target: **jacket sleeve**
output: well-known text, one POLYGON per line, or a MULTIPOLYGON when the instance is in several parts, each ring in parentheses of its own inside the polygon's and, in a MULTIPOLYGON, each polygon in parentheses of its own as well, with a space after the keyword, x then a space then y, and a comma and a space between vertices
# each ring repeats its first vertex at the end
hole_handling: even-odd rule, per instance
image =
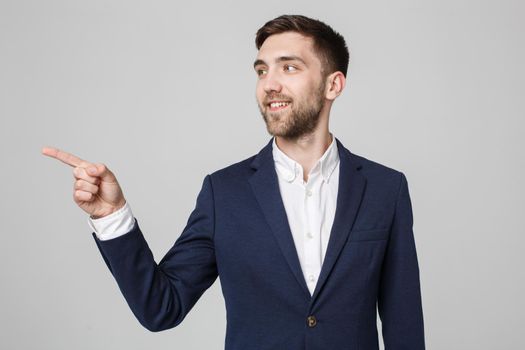
POLYGON ((382 324, 382 330, 385 350, 421 350, 425 349, 423 317, 419 275, 419 270, 413 231, 413 216, 407 181, 405 175, 401 173, 398 195, 387 247, 383 264, 378 299, 378 310, 382 324))
POLYGON ((206 175, 195 206, 182 233, 173 246, 157 265, 136 220, 131 231, 117 238, 102 241, 93 233, 95 241, 107 265, 132 311, 140 323, 150 331, 160 331, 177 326, 185 317, 200 297, 213 283, 217 277, 217 271, 214 246, 214 200, 211 177, 206 175))

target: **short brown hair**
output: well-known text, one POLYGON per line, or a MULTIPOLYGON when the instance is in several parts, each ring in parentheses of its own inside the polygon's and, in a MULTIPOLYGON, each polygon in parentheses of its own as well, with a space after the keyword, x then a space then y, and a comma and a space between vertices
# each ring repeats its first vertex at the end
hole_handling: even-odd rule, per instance
POLYGON ((319 52, 321 60, 323 64, 323 74, 329 74, 340 70, 346 78, 349 61, 349 52, 345 41, 342 35, 333 30, 330 26, 318 20, 299 15, 282 15, 264 24, 256 33, 255 43, 258 50, 269 36, 290 31, 299 33, 313 39, 314 47, 315 51, 319 52))

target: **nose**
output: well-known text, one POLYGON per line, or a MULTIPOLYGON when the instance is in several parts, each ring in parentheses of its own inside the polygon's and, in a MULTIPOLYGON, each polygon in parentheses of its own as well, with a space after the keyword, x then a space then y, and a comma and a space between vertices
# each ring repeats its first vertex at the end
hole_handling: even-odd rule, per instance
POLYGON ((271 72, 268 72, 265 77, 264 80, 263 84, 263 88, 266 93, 275 92, 280 92, 282 88, 281 82, 280 81, 277 75, 271 72))

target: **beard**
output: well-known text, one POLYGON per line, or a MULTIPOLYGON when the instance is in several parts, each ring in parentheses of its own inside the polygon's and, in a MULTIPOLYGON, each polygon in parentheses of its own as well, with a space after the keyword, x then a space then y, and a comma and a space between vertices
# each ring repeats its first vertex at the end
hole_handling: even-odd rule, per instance
POLYGON ((259 110, 266 124, 268 133, 273 136, 278 136, 285 139, 294 140, 306 135, 313 133, 318 124, 321 111, 325 104, 324 95, 325 83, 321 83, 317 90, 312 91, 310 94, 300 101, 295 101, 286 95, 278 94, 271 94, 267 95, 263 105, 258 103, 259 110), (267 100, 282 100, 291 101, 291 104, 282 111, 273 112, 269 110, 267 100))

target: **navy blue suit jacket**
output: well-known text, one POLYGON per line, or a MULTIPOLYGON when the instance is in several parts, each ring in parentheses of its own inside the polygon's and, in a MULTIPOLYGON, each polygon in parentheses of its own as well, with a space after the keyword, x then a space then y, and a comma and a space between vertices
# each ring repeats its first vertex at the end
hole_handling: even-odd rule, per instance
POLYGON ((327 250, 315 291, 311 297, 303 276, 282 200, 272 154, 272 140, 256 155, 206 176, 192 212, 181 235, 160 262, 156 263, 136 220, 131 231, 115 239, 101 241, 93 234, 97 245, 131 309, 141 324, 152 332, 176 327, 185 317, 203 293, 220 277, 227 313, 227 327, 225 345, 226 350, 278 349, 291 350, 379 350, 376 314, 376 306, 381 319, 385 350, 421 350, 425 348, 423 318, 418 265, 413 230, 412 209, 406 177, 402 173, 352 153, 336 139, 340 158, 340 173, 336 212, 327 250))

